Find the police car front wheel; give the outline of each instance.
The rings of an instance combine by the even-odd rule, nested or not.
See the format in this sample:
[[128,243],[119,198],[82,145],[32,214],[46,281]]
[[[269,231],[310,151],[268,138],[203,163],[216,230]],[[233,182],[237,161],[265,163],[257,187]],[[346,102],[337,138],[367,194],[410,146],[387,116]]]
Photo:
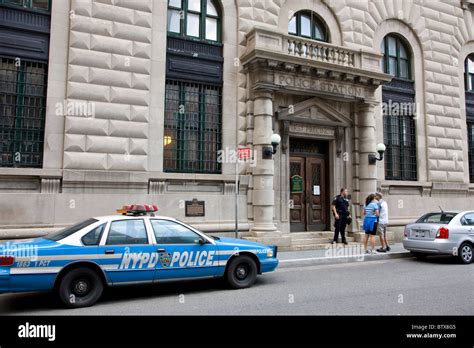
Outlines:
[[236,289],[249,287],[255,282],[257,275],[257,267],[255,261],[250,257],[245,255],[241,255],[232,259],[228,268],[226,275],[227,281],[231,287]]
[[76,268],[65,274],[60,281],[58,291],[59,297],[62,303],[67,307],[71,308],[86,307],[95,304],[102,294],[104,286],[100,278],[95,271],[88,268]]

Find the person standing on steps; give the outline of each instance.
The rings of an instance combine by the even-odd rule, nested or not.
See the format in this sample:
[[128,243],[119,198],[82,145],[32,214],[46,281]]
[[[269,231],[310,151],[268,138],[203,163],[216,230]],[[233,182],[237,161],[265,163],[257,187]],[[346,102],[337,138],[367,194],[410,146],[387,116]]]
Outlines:
[[377,230],[377,234],[379,235],[381,244],[381,248],[376,250],[379,252],[385,252],[390,251],[390,247],[388,244],[386,233],[387,233],[388,219],[388,206],[387,202],[383,200],[381,193],[376,193],[376,200],[378,201],[379,211],[379,216]]
[[335,229],[334,236],[332,244],[338,243],[339,234],[341,234],[341,240],[343,244],[347,245],[345,234],[345,230],[347,223],[347,219],[350,218],[348,192],[347,188],[341,188],[340,194],[336,196],[332,202],[331,208],[335,219]]

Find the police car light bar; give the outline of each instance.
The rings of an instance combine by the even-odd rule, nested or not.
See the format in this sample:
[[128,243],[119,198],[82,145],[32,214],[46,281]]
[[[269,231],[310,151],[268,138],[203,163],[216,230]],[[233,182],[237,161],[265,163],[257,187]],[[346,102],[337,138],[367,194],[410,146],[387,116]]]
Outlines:
[[158,209],[157,205],[144,204],[142,205],[133,204],[131,205],[126,205],[121,208],[123,209],[119,209],[115,211],[123,215],[145,215],[148,213],[154,214],[153,213],[158,211]]

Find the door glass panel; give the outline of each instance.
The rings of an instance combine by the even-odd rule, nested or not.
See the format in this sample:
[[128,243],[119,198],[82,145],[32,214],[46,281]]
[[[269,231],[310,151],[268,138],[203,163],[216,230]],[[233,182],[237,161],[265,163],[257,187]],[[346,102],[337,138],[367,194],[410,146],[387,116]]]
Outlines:
[[474,213],[469,213],[465,215],[464,216],[464,220],[467,225],[472,226],[474,225]]
[[144,223],[145,222],[141,219],[131,220],[126,220],[112,221],[106,244],[109,245],[123,245],[144,244],[148,244],[148,240]]
[[186,227],[178,223],[170,221],[164,220],[151,220],[151,222],[154,232],[157,244],[199,244],[199,240],[202,238],[198,234]]

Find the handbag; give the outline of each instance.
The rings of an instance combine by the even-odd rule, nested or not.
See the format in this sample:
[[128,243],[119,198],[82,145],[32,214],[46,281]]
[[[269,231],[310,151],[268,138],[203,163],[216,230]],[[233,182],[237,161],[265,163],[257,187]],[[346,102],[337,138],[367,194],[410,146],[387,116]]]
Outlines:
[[349,217],[347,217],[346,221],[346,225],[350,225],[352,223],[352,219],[349,215]]

